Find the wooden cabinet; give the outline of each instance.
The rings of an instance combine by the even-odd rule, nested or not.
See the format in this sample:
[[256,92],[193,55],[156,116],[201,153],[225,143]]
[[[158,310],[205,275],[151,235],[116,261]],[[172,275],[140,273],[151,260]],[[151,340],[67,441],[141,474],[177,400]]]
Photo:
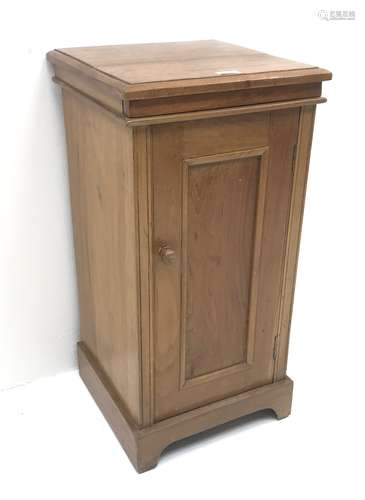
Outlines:
[[215,41],[171,43],[53,50],[48,56],[55,68],[55,80],[62,86],[70,170],[70,180],[80,303],[81,341],[78,346],[80,374],[138,471],[144,471],[155,466],[162,450],[174,441],[257,410],[271,408],[280,419],[291,412],[292,381],[286,376],[286,360],[298,249],[315,108],[321,101],[321,82],[332,77],[328,71]]

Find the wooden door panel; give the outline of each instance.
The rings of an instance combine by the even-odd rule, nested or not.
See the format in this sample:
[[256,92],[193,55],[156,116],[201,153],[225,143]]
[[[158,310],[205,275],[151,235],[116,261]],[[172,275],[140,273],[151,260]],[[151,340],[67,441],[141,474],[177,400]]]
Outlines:
[[256,282],[254,270],[254,251],[256,245],[256,257],[260,247],[267,165],[267,148],[256,149],[196,158],[192,160],[185,160],[183,169],[182,258],[181,363],[182,371],[181,376],[183,385],[205,374],[216,374],[222,370],[248,362],[252,354],[256,296]]
[[[298,109],[279,112],[172,125],[158,126],[152,129],[152,173],[154,252],[153,272],[154,308],[154,411],[156,421],[272,381],[273,373],[273,347],[277,321],[277,307],[279,299],[292,178],[292,158],[298,126]],[[166,263],[158,256],[158,248],[163,242],[175,252],[174,262]]]

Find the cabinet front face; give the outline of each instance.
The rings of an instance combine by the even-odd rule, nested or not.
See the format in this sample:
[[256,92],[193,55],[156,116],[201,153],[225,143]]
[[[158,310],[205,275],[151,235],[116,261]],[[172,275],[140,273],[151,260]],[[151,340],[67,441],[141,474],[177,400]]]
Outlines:
[[293,173],[293,158],[298,131],[299,109],[292,109],[267,113],[154,126],[151,130],[151,174],[153,251],[152,296],[153,339],[152,358],[154,389],[154,419],[159,420],[273,381],[273,352],[277,327]]

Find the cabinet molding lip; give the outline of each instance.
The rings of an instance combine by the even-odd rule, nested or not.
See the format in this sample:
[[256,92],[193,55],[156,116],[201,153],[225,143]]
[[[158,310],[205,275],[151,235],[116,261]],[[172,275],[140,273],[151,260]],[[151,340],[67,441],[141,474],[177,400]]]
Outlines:
[[272,111],[283,109],[310,106],[327,102],[325,97],[302,99],[270,103],[219,109],[181,113],[140,118],[130,118],[124,117],[125,122],[129,126],[135,127],[158,124],[172,123],[196,120],[229,116],[235,116],[239,115],[259,112]]
[[54,83],[58,85],[64,90],[71,93],[77,97],[88,101],[92,103],[97,106],[103,111],[119,119],[123,119],[123,106],[121,100],[120,112],[116,111],[114,108],[110,107],[98,100],[85,93],[73,86],[60,79],[56,75],[52,79]]
[[[322,91],[322,82],[281,85],[276,85],[259,88],[250,88],[235,90],[225,90],[213,92],[204,92],[199,94],[143,99],[131,99],[123,98],[123,112],[125,116],[131,119],[155,116],[176,114],[196,111],[213,110],[285,101],[303,99],[317,98],[321,97]],[[61,73],[57,76],[67,82],[68,78],[62,78]],[[105,98],[101,93],[101,89],[95,89],[94,94],[99,90],[99,94]],[[76,78],[75,82],[80,82]],[[72,79],[68,82],[72,84]]]
[[146,126],[158,124],[172,123],[222,117],[269,111],[299,107],[310,106],[327,102],[327,98],[323,97],[302,99],[275,102],[226,108],[199,111],[185,112],[173,114],[151,116],[140,118],[129,118],[123,114],[123,101],[121,101],[120,112],[91,97],[87,94],[67,83],[55,76],[52,80],[64,90],[72,93],[81,99],[85,99],[97,106],[102,110],[120,120],[123,120],[127,126],[136,127]]
[[280,70],[270,69],[263,71],[211,76],[207,77],[179,78],[171,80],[149,81],[132,83],[111,73],[108,67],[94,65],[83,60],[76,55],[70,53],[69,49],[56,49],[47,53],[47,59],[55,66],[61,66],[71,71],[76,71],[82,74],[84,78],[90,79],[105,84],[112,92],[119,91],[124,99],[142,100],[144,99],[177,96],[187,96],[202,93],[211,93],[219,91],[229,91],[307,83],[313,83],[331,80],[333,75],[330,71],[316,66],[294,67]]
[[163,82],[160,88],[157,81],[155,84],[145,83],[133,84],[122,90],[123,98],[130,100],[137,100],[183,96],[187,97],[199,94],[210,94],[221,91],[228,92],[239,90],[259,89],[262,88],[317,83],[332,80],[332,73],[327,70],[320,68],[312,68],[314,69],[296,70],[290,70],[286,72],[275,72],[257,73],[249,75],[245,75],[246,79],[242,80],[243,75],[237,76],[224,76],[225,84],[218,83],[218,78],[211,77],[202,79],[182,80],[179,87],[173,87],[175,81]]

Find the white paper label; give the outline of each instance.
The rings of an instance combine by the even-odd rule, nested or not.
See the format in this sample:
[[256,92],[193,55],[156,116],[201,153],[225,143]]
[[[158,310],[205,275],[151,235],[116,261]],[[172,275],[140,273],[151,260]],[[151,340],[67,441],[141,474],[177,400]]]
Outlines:
[[236,69],[229,69],[227,70],[223,70],[214,72],[216,73],[216,74],[221,76],[222,75],[228,75],[239,74],[242,72]]

